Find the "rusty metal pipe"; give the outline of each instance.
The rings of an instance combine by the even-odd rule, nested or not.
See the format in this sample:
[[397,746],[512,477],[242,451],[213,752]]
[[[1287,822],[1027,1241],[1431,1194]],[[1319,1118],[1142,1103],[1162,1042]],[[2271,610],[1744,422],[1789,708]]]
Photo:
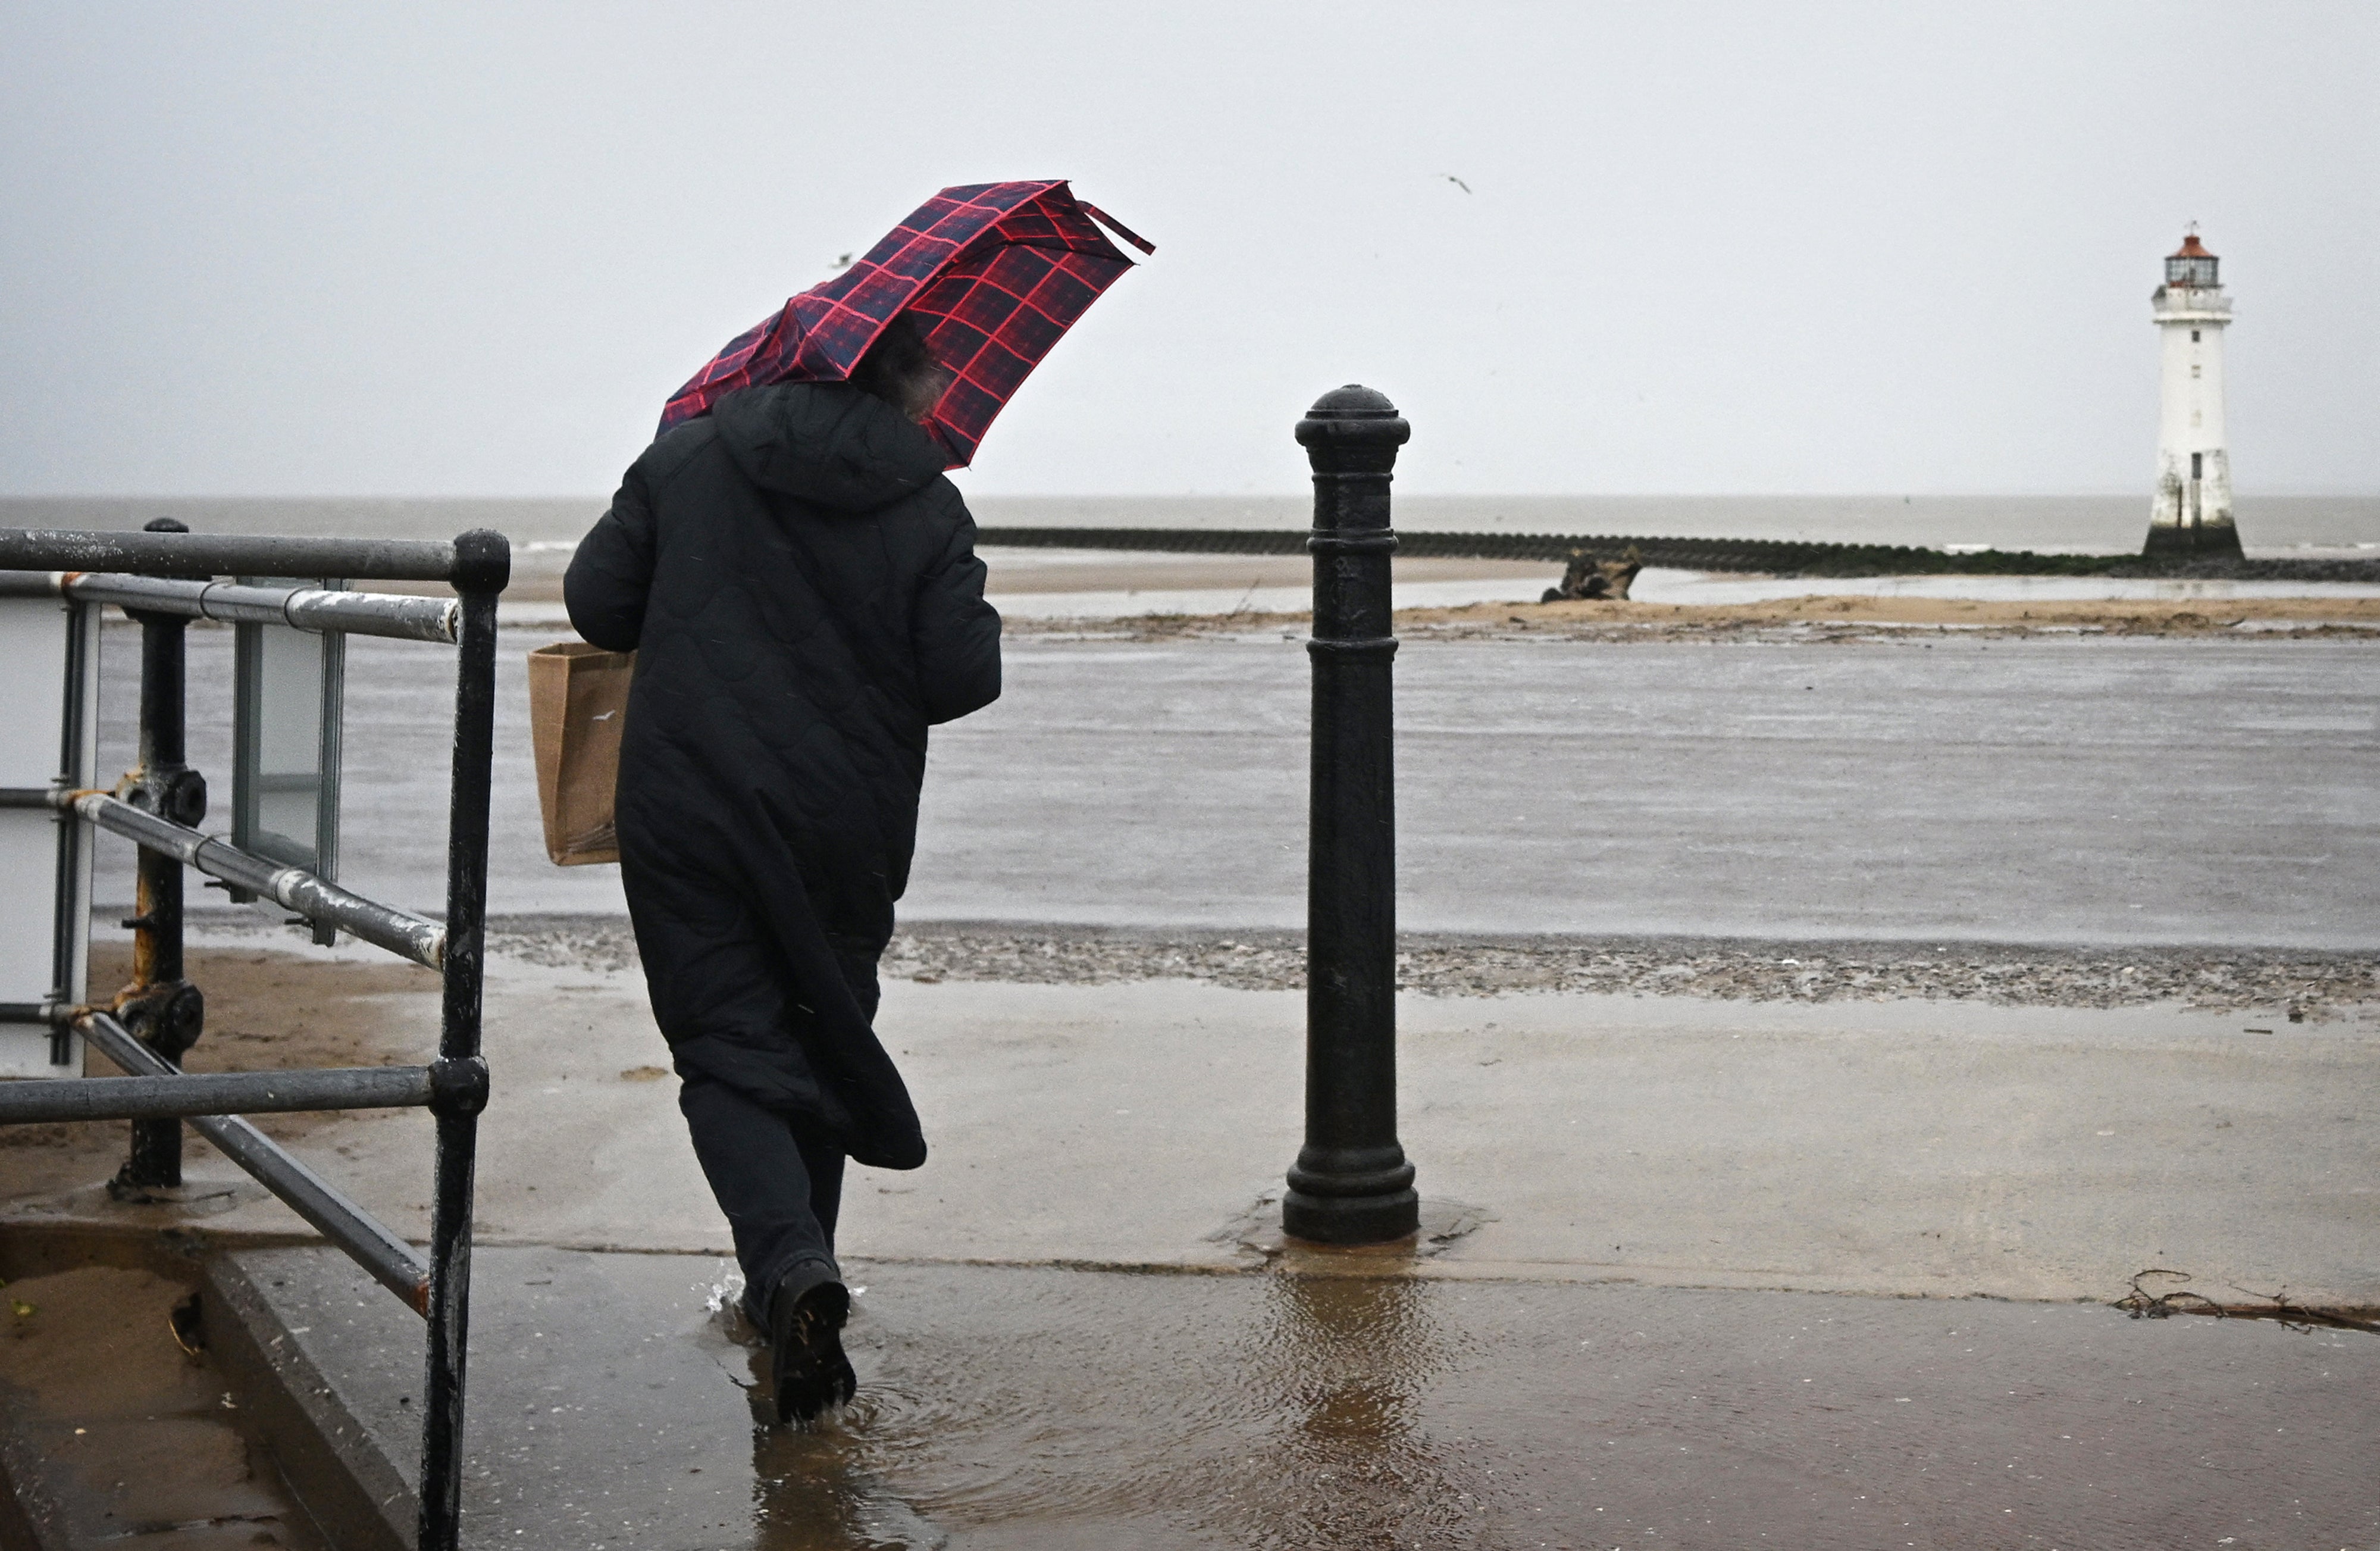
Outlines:
[[60,794],[60,804],[72,807],[95,824],[136,841],[144,850],[164,856],[275,901],[312,922],[326,923],[435,971],[443,967],[446,930],[437,922],[355,895],[300,869],[261,858],[191,828],[164,820],[105,793]]

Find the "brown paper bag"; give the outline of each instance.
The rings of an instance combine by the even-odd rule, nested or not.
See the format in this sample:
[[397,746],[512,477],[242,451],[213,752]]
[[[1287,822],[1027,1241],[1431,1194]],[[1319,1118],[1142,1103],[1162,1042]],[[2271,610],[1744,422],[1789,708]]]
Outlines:
[[614,800],[622,732],[636,654],[607,652],[584,642],[562,642],[528,653],[530,719],[546,846],[552,862],[564,866],[618,861]]

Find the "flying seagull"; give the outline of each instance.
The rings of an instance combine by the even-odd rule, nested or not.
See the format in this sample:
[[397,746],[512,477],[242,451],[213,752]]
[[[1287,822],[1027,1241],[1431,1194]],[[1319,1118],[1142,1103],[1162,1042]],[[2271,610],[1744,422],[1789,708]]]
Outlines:
[[1469,185],[1457,176],[1451,174],[1437,175],[1453,184],[1468,195],[1474,192]]

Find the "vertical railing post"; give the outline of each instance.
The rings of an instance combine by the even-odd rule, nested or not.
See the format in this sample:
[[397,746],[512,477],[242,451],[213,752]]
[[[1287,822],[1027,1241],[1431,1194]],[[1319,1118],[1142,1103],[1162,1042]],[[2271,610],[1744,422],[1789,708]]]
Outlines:
[[1297,427],[1297,440],[1308,449],[1315,488],[1312,664],[1306,1097],[1305,1143],[1287,1178],[1282,1226],[1291,1236],[1325,1243],[1384,1243],[1416,1232],[1419,1199],[1396,1129],[1394,836],[1391,665],[1397,643],[1391,632],[1390,486],[1396,453],[1411,430],[1385,395],[1352,384],[1322,397]]
[[[134,984],[119,1010],[128,1030],[160,1056],[177,1064],[203,1028],[203,996],[185,977],[183,945],[184,873],[180,859],[143,849],[139,852],[135,915],[125,922],[134,932]],[[139,764],[122,791],[128,802],[193,828],[204,819],[207,797],[204,777],[186,765],[186,617],[136,611],[142,636],[139,727]],[[138,1199],[150,1190],[176,1188],[182,1181],[182,1122],[177,1119],[132,1120],[129,1155],[109,1188],[118,1199]],[[188,532],[185,523],[162,518],[146,524],[148,532]]]
[[497,598],[509,579],[510,543],[498,532],[478,530],[457,536],[454,583],[462,599],[452,773],[441,1054],[435,1067],[436,1162],[431,1231],[418,1551],[455,1551],[458,1542],[477,1117],[486,1103],[489,1078],[481,1053],[484,938],[492,770]]

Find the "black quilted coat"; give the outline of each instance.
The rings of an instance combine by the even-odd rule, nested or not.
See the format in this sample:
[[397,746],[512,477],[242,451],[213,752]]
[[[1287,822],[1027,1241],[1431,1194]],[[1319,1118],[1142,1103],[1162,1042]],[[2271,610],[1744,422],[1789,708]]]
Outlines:
[[628,471],[612,507],[578,546],[565,586],[572,623],[590,643],[639,653],[626,715],[616,801],[623,875],[656,1019],[681,1069],[728,1082],[771,1108],[824,1128],[859,1163],[905,1169],[923,1163],[926,1144],[904,1081],[872,1031],[876,959],[888,941],[911,861],[929,727],[984,707],[1000,693],[999,617],[982,597],[986,568],[972,552],[976,530],[931,439],[882,401],[843,385],[795,384],[741,390],[657,440]]

